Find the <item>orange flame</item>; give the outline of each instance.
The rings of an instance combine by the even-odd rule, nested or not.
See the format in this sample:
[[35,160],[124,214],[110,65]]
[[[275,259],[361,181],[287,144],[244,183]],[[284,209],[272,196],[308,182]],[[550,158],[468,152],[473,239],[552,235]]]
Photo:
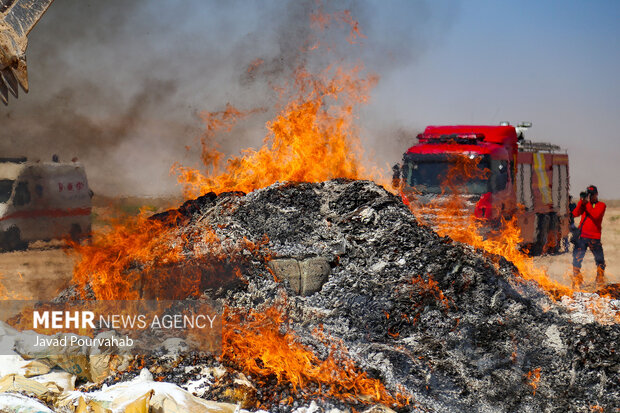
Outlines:
[[358,38],[365,38],[366,36],[361,32],[359,24],[352,16],[350,10],[345,10],[341,12],[336,12],[331,14],[325,13],[320,6],[317,11],[310,15],[311,27],[317,31],[323,31],[330,26],[333,21],[337,22],[341,25],[348,26],[350,30],[347,40],[350,44],[355,44]]
[[[182,260],[182,246],[173,242],[173,234],[164,222],[148,219],[142,214],[136,217],[112,220],[107,229],[94,233],[91,244],[74,244],[74,248],[79,257],[74,269],[73,281],[85,291],[87,286],[91,288],[96,298],[102,300],[133,300],[142,298],[143,283],[146,279],[156,283],[160,280],[153,274],[163,267]],[[190,295],[191,291],[178,291],[182,294]]]
[[[85,293],[89,288],[97,300],[180,299],[200,296],[205,289],[240,277],[240,268],[243,264],[242,251],[246,250],[253,254],[258,254],[267,237],[256,244],[245,239],[232,244],[223,245],[213,229],[206,226],[199,231],[189,232],[171,224],[180,218],[178,214],[172,212],[165,220],[148,219],[144,212],[137,216],[111,219],[108,228],[94,234],[91,243],[82,245],[75,243],[71,245],[79,256],[74,269],[73,282]],[[194,258],[190,261],[186,260],[188,255]],[[267,258],[269,253],[262,252]]]
[[10,299],[8,291],[3,282],[4,278],[2,274],[0,272],[0,300],[5,300]]
[[558,299],[565,295],[572,296],[573,290],[550,279],[544,269],[535,266],[533,259],[521,251],[520,245],[522,241],[521,233],[516,215],[509,220],[501,219],[501,226],[498,234],[487,236],[483,235],[485,223],[473,215],[471,210],[466,207],[460,183],[468,179],[480,179],[488,176],[488,171],[478,167],[479,159],[463,156],[454,156],[454,163],[449,170],[442,184],[444,199],[431,202],[430,207],[426,207],[418,204],[415,199],[409,199],[411,212],[424,224],[426,220],[423,213],[430,209],[435,219],[433,227],[440,236],[447,236],[452,239],[481,249],[497,257],[502,257],[511,262],[517,267],[520,275],[527,280],[534,280],[554,298]]
[[422,296],[428,296],[432,297],[443,305],[447,310],[450,306],[450,300],[446,297],[436,281],[429,274],[427,282],[422,276],[413,277],[411,283],[416,286],[421,290],[417,293]]
[[[10,291],[5,285],[4,281],[5,279],[4,275],[0,272],[0,300],[25,300],[30,298],[18,292],[14,291]],[[18,275],[22,280],[22,275],[18,271]]]
[[[357,108],[368,101],[369,92],[379,79],[376,75],[364,74],[361,65],[351,68],[333,65],[315,73],[308,70],[302,63],[294,71],[292,84],[275,88],[286,103],[279,103],[274,107],[279,110],[275,118],[266,124],[268,132],[260,149],[247,148],[238,156],[226,157],[218,148],[217,133],[230,132],[237,121],[261,110],[242,111],[228,104],[224,111],[201,114],[207,130],[201,140],[203,170],[175,164],[172,169],[184,187],[186,196],[191,197],[208,192],[240,191],[247,192],[270,185],[278,181],[320,182],[334,178],[371,179],[381,182],[386,174],[380,173],[376,167],[363,166],[369,163],[364,157],[355,123]],[[317,11],[310,15],[311,27],[318,31],[324,31],[333,21],[350,28],[349,39],[353,43],[357,38],[364,37],[349,11],[326,14],[319,3]],[[260,58],[251,63],[249,70],[253,71],[263,62]],[[305,51],[309,53],[320,44],[315,43]]]
[[224,155],[216,148],[215,135],[220,130],[230,130],[236,120],[253,112],[242,112],[229,105],[224,111],[204,114],[207,131],[202,141],[202,160],[206,168],[204,173],[197,169],[176,165],[172,168],[178,175],[179,182],[185,185],[186,196],[194,196],[208,192],[239,191],[247,192],[270,185],[278,181],[295,181],[318,182],[334,178],[347,178],[356,179],[373,177],[372,170],[363,166],[363,153],[354,123],[354,110],[357,105],[366,101],[370,88],[376,84],[377,78],[373,76],[362,77],[360,66],[348,72],[341,68],[329,68],[317,76],[302,68],[298,68],[295,75],[295,86],[298,93],[267,126],[269,133],[260,149],[245,149],[241,156],[231,156],[224,163]]
[[256,59],[250,63],[247,69],[247,73],[249,74],[253,74],[264,62],[264,60],[259,58]]
[[528,383],[533,389],[533,395],[535,395],[541,375],[541,368],[537,368],[532,371],[529,371],[527,374]]
[[335,397],[345,401],[361,403],[381,403],[392,406],[403,406],[410,401],[401,394],[391,395],[379,380],[371,378],[364,372],[360,372],[346,355],[342,347],[337,349],[332,345],[330,355],[324,360],[319,359],[311,350],[296,341],[292,333],[280,331],[285,324],[284,315],[276,307],[271,307],[262,312],[250,311],[242,317],[240,313],[229,310],[223,334],[223,359],[241,367],[246,373],[251,374],[264,384],[273,376],[278,383],[291,383],[294,392],[304,394],[306,389],[311,386],[317,389],[313,394]]

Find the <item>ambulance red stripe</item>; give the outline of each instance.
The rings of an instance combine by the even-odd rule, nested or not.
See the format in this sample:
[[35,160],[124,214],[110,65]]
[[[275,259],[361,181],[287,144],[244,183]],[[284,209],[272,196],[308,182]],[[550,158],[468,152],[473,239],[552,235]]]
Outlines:
[[81,208],[59,209],[43,209],[23,211],[17,211],[5,216],[1,217],[0,221],[11,219],[26,219],[30,218],[51,217],[85,216],[90,215],[91,211],[90,207],[86,208]]

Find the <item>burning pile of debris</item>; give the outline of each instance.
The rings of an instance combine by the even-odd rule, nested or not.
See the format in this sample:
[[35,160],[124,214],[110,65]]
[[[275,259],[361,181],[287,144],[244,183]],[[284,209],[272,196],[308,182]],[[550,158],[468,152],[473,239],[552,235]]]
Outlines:
[[[74,246],[80,256],[74,274],[74,285],[56,299],[63,303],[82,298],[101,300],[184,300],[182,304],[210,299],[222,309],[221,355],[191,350],[183,340],[165,340],[147,356],[112,357],[96,348],[81,348],[79,354],[29,361],[32,355],[15,347],[11,369],[0,371],[0,406],[33,404],[32,411],[49,411],[33,400],[7,391],[31,394],[57,411],[77,412],[96,411],[234,411],[238,408],[276,412],[367,411],[591,411],[618,407],[620,398],[620,359],[617,346],[620,338],[620,301],[581,294],[553,298],[534,281],[527,281],[507,259],[443,237],[419,223],[402,200],[371,181],[355,180],[374,176],[364,165],[354,122],[356,107],[365,101],[377,78],[356,67],[349,70],[330,66],[314,75],[304,65],[305,57],[295,70],[289,100],[267,126],[269,133],[260,149],[243,151],[243,156],[227,158],[217,149],[216,130],[228,130],[247,113],[228,105],[226,110],[203,115],[206,127],[201,156],[206,172],[177,165],[180,181],[190,186],[187,194],[208,193],[184,204],[178,209],[113,225],[109,231],[94,235],[92,244]],[[309,20],[323,32],[330,19],[349,28],[351,41],[362,34],[348,11],[327,17],[319,9]],[[322,43],[311,37],[306,43],[310,54]],[[62,374],[62,384],[45,376]],[[21,335],[0,324],[12,338]]]
[[[169,341],[149,355],[123,361],[121,368],[107,369],[104,381],[78,374],[77,392],[63,393],[48,404],[60,411],[80,411],[80,403],[97,405],[122,394],[122,403],[163,404],[176,392],[198,409],[231,409],[236,404],[247,410],[290,411],[366,410],[429,411],[523,411],[612,409],[620,399],[620,358],[618,354],[620,300],[592,300],[592,295],[576,294],[556,302],[534,282],[521,279],[515,266],[505,259],[440,236],[418,222],[401,199],[370,181],[338,179],[319,183],[279,183],[245,194],[238,192],[204,195],[176,209],[159,214],[140,224],[149,227],[140,234],[152,241],[161,236],[156,256],[133,253],[130,261],[115,257],[122,267],[93,272],[59,297],[59,301],[74,300],[85,286],[89,296],[101,299],[107,285],[99,279],[116,275],[123,276],[125,291],[109,277],[107,286],[126,295],[105,298],[148,298],[167,289],[176,300],[181,290],[190,300],[205,298],[216,300],[223,309],[222,354],[214,355],[187,349],[183,342]],[[599,303],[595,312],[588,308],[592,302]],[[22,378],[27,388],[35,386]],[[99,265],[106,260],[97,254]]]
[[[204,293],[226,305],[229,316],[222,359],[201,360],[212,368],[226,367],[230,386],[252,389],[246,408],[258,406],[272,410],[288,411],[314,401],[324,408],[351,405],[385,401],[402,410],[461,411],[471,408],[481,411],[540,411],[548,409],[576,411],[617,406],[620,399],[619,325],[613,323],[620,301],[606,300],[612,323],[606,324],[575,316],[568,305],[554,301],[532,281],[524,281],[510,262],[440,236],[425,226],[421,226],[400,199],[370,181],[334,180],[321,183],[278,183],[245,195],[238,193],[210,194],[186,203],[179,210],[157,215],[152,219],[168,221],[172,213],[175,217],[174,229],[181,240],[189,233],[213,232],[223,244],[237,244],[243,240],[263,245],[259,255],[250,256],[242,274],[243,282],[226,289],[210,289]],[[245,323],[269,324],[269,320],[276,336],[289,338],[280,342],[283,357],[292,357],[289,352],[311,349],[317,362],[341,358],[349,361],[338,367],[367,372],[355,377],[379,379],[386,387],[375,396],[351,385],[349,398],[343,397],[345,384],[323,382],[309,372],[297,371],[292,360],[269,359],[269,336],[256,329],[237,330]],[[222,380],[189,380],[192,374],[165,375],[204,397],[236,402],[244,398],[230,389],[222,391]],[[210,249],[206,243],[185,251],[188,262],[201,257],[199,251]],[[202,359],[188,356],[174,368],[179,372]],[[246,314],[232,322],[231,314]],[[252,343],[251,331],[258,333]]]

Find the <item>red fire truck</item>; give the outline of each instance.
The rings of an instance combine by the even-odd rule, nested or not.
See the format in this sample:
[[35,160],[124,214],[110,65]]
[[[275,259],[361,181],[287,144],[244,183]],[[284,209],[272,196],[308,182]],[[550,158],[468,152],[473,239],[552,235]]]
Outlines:
[[[404,154],[402,165],[394,165],[395,185],[399,185],[404,201],[432,210],[450,197],[459,196],[461,208],[484,224],[482,228],[497,228],[503,218],[508,220],[516,216],[523,240],[522,245],[533,255],[558,251],[569,230],[569,184],[568,155],[560,147],[547,143],[536,143],[524,139],[524,132],[532,123],[522,123],[515,127],[504,121],[500,126],[478,126],[470,125],[448,126],[429,126],[418,137],[418,144],[413,146]],[[450,186],[446,185],[446,179],[460,158],[475,161],[476,168],[485,173],[453,177]]]

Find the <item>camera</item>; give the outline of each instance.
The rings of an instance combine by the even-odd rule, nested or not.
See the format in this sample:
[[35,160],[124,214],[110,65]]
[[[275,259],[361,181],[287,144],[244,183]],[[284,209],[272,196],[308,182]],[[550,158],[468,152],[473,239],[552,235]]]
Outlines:
[[586,190],[580,193],[580,198],[584,199],[588,198],[592,195],[597,194],[597,189],[595,186],[591,185],[586,188]]

